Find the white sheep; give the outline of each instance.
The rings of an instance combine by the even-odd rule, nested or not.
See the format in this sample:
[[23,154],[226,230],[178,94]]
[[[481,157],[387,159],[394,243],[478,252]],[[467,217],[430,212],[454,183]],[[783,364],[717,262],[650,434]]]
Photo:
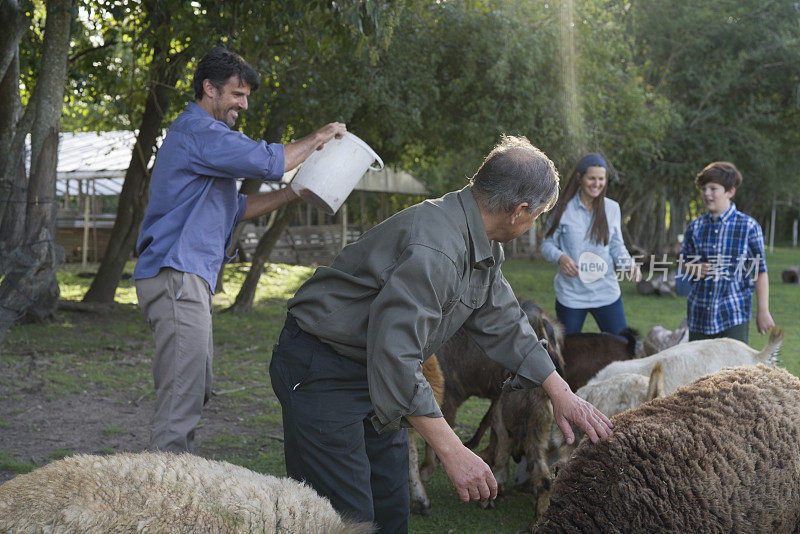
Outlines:
[[649,376],[656,362],[662,362],[665,381],[665,390],[667,394],[674,392],[677,388],[705,375],[729,366],[767,364],[774,365],[783,339],[783,331],[779,328],[772,328],[767,345],[759,352],[740,341],[728,338],[722,338],[689,342],[677,345],[645,358],[613,362],[602,369],[587,383],[591,384],[604,380],[614,375],[629,373]]
[[662,362],[656,362],[652,369],[649,377],[633,373],[625,373],[611,376],[603,380],[587,384],[577,390],[576,394],[592,404],[609,418],[626,410],[635,408],[654,398],[665,396],[666,385]]
[[327,499],[318,495],[312,488],[291,479],[260,474],[225,462],[207,460],[187,453],[178,455],[158,452],[139,453],[122,453],[108,456],[78,455],[59,460],[26,474],[19,475],[0,486],[0,532],[103,532],[238,533],[253,532],[296,533],[307,532],[363,533],[376,531],[372,524],[343,520]]
[[676,392],[615,416],[613,434],[595,444],[584,440],[558,475],[550,497],[550,505],[534,532],[729,532],[778,534],[798,532],[800,522],[800,380],[783,369],[759,365],[727,368],[680,388]]

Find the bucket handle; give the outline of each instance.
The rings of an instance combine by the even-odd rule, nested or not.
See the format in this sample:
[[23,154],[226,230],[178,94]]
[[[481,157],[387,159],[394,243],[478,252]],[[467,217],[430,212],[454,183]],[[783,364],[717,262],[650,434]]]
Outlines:
[[369,169],[375,171],[379,171],[383,170],[384,166],[383,162],[379,156],[373,152],[373,154],[375,158],[380,165],[380,167],[375,168],[374,164],[369,166]]

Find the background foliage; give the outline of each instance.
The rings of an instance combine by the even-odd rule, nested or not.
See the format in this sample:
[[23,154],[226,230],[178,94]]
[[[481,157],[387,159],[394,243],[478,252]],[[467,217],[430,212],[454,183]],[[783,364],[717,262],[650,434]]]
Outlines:
[[[63,130],[136,128],[144,105],[148,74],[156,45],[192,56],[176,89],[165,127],[192,97],[191,78],[195,62],[212,44],[224,44],[242,53],[262,74],[262,87],[253,94],[239,127],[250,136],[284,141],[302,136],[328,121],[341,120],[374,147],[387,163],[409,169],[424,179],[435,196],[462,185],[502,133],[526,135],[552,157],[564,176],[583,150],[605,153],[615,172],[609,195],[623,201],[629,240],[652,251],[675,239],[692,215],[689,205],[697,197],[691,179],[708,161],[730,159],[744,172],[745,183],[736,199],[739,207],[766,223],[772,199],[794,194],[800,184],[798,169],[800,58],[798,4],[788,0],[668,0],[664,2],[616,0],[475,0],[463,2],[375,1],[186,2],[165,0],[83,0],[74,29]],[[35,15],[22,45],[23,85],[36,70],[41,34]],[[567,46],[564,26],[573,34],[576,84],[566,87],[562,73]],[[778,213],[784,238],[797,211],[785,210]],[[566,113],[576,113],[580,131],[568,131]],[[570,111],[564,104],[571,95],[579,107]],[[164,21],[156,15],[164,10],[170,14]],[[653,214],[665,222],[653,225]]]

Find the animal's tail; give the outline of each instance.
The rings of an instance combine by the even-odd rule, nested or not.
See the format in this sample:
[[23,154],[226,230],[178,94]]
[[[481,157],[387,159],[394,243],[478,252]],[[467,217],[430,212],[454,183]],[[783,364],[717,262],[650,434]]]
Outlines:
[[662,363],[659,361],[655,363],[651,373],[647,392],[646,401],[652,400],[652,399],[665,396],[665,388],[663,368]]
[[774,366],[779,362],[778,358],[784,335],[783,329],[779,327],[773,327],[770,332],[767,344],[764,348],[758,355],[758,359],[766,364]]
[[633,357],[641,353],[643,348],[642,343],[641,336],[637,330],[630,327],[627,327],[620,331],[618,335],[627,341],[627,346],[628,354]]

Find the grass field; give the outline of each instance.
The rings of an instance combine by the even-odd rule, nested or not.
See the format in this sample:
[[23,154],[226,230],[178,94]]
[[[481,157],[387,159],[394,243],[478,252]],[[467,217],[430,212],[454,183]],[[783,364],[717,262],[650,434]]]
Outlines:
[[[4,404],[34,402],[52,402],[96,392],[122,399],[141,399],[151,395],[150,361],[153,342],[136,306],[136,297],[131,280],[121,282],[117,295],[118,306],[102,314],[60,312],[52,323],[16,326],[5,339],[0,372],[0,436],[20,419],[16,410],[2,410]],[[312,272],[311,268],[270,264],[262,275],[253,312],[243,315],[216,313],[214,320],[215,358],[215,390],[225,392],[224,400],[230,416],[249,429],[248,433],[224,432],[204,436],[203,454],[236,463],[261,472],[284,475],[281,443],[270,436],[280,432],[280,408],[272,395],[267,370],[272,345],[276,342],[285,314],[285,301]],[[531,519],[532,497],[524,494],[511,495],[499,501],[494,511],[461,504],[441,468],[428,486],[433,508],[430,517],[411,516],[411,532],[513,532],[525,528]],[[786,330],[781,363],[794,374],[800,374],[800,285],[781,284],[780,273],[788,265],[800,263],[800,251],[782,248],[769,255],[771,316]],[[632,283],[623,282],[623,299],[629,324],[645,335],[654,324],[675,329],[685,314],[685,299],[637,295]],[[553,266],[542,261],[508,260],[502,269],[517,294],[539,301],[547,311],[554,312]],[[72,450],[55,441],[45,459],[33,461],[4,448],[0,437],[0,471],[25,472],[44,462],[76,452],[112,452],[114,447],[100,445],[94,450]],[[489,404],[484,400],[472,399],[460,410],[455,431],[463,438],[469,437]],[[89,280],[78,276],[78,267],[66,266],[58,273],[63,299],[79,300],[88,288]],[[225,273],[225,292],[214,296],[217,313],[232,302],[249,265],[231,265]],[[102,437],[110,442],[129,431],[112,420],[103,428]],[[766,342],[766,336],[760,336],[751,325],[751,345],[760,349]],[[598,331],[593,319],[588,318],[585,331]]]

